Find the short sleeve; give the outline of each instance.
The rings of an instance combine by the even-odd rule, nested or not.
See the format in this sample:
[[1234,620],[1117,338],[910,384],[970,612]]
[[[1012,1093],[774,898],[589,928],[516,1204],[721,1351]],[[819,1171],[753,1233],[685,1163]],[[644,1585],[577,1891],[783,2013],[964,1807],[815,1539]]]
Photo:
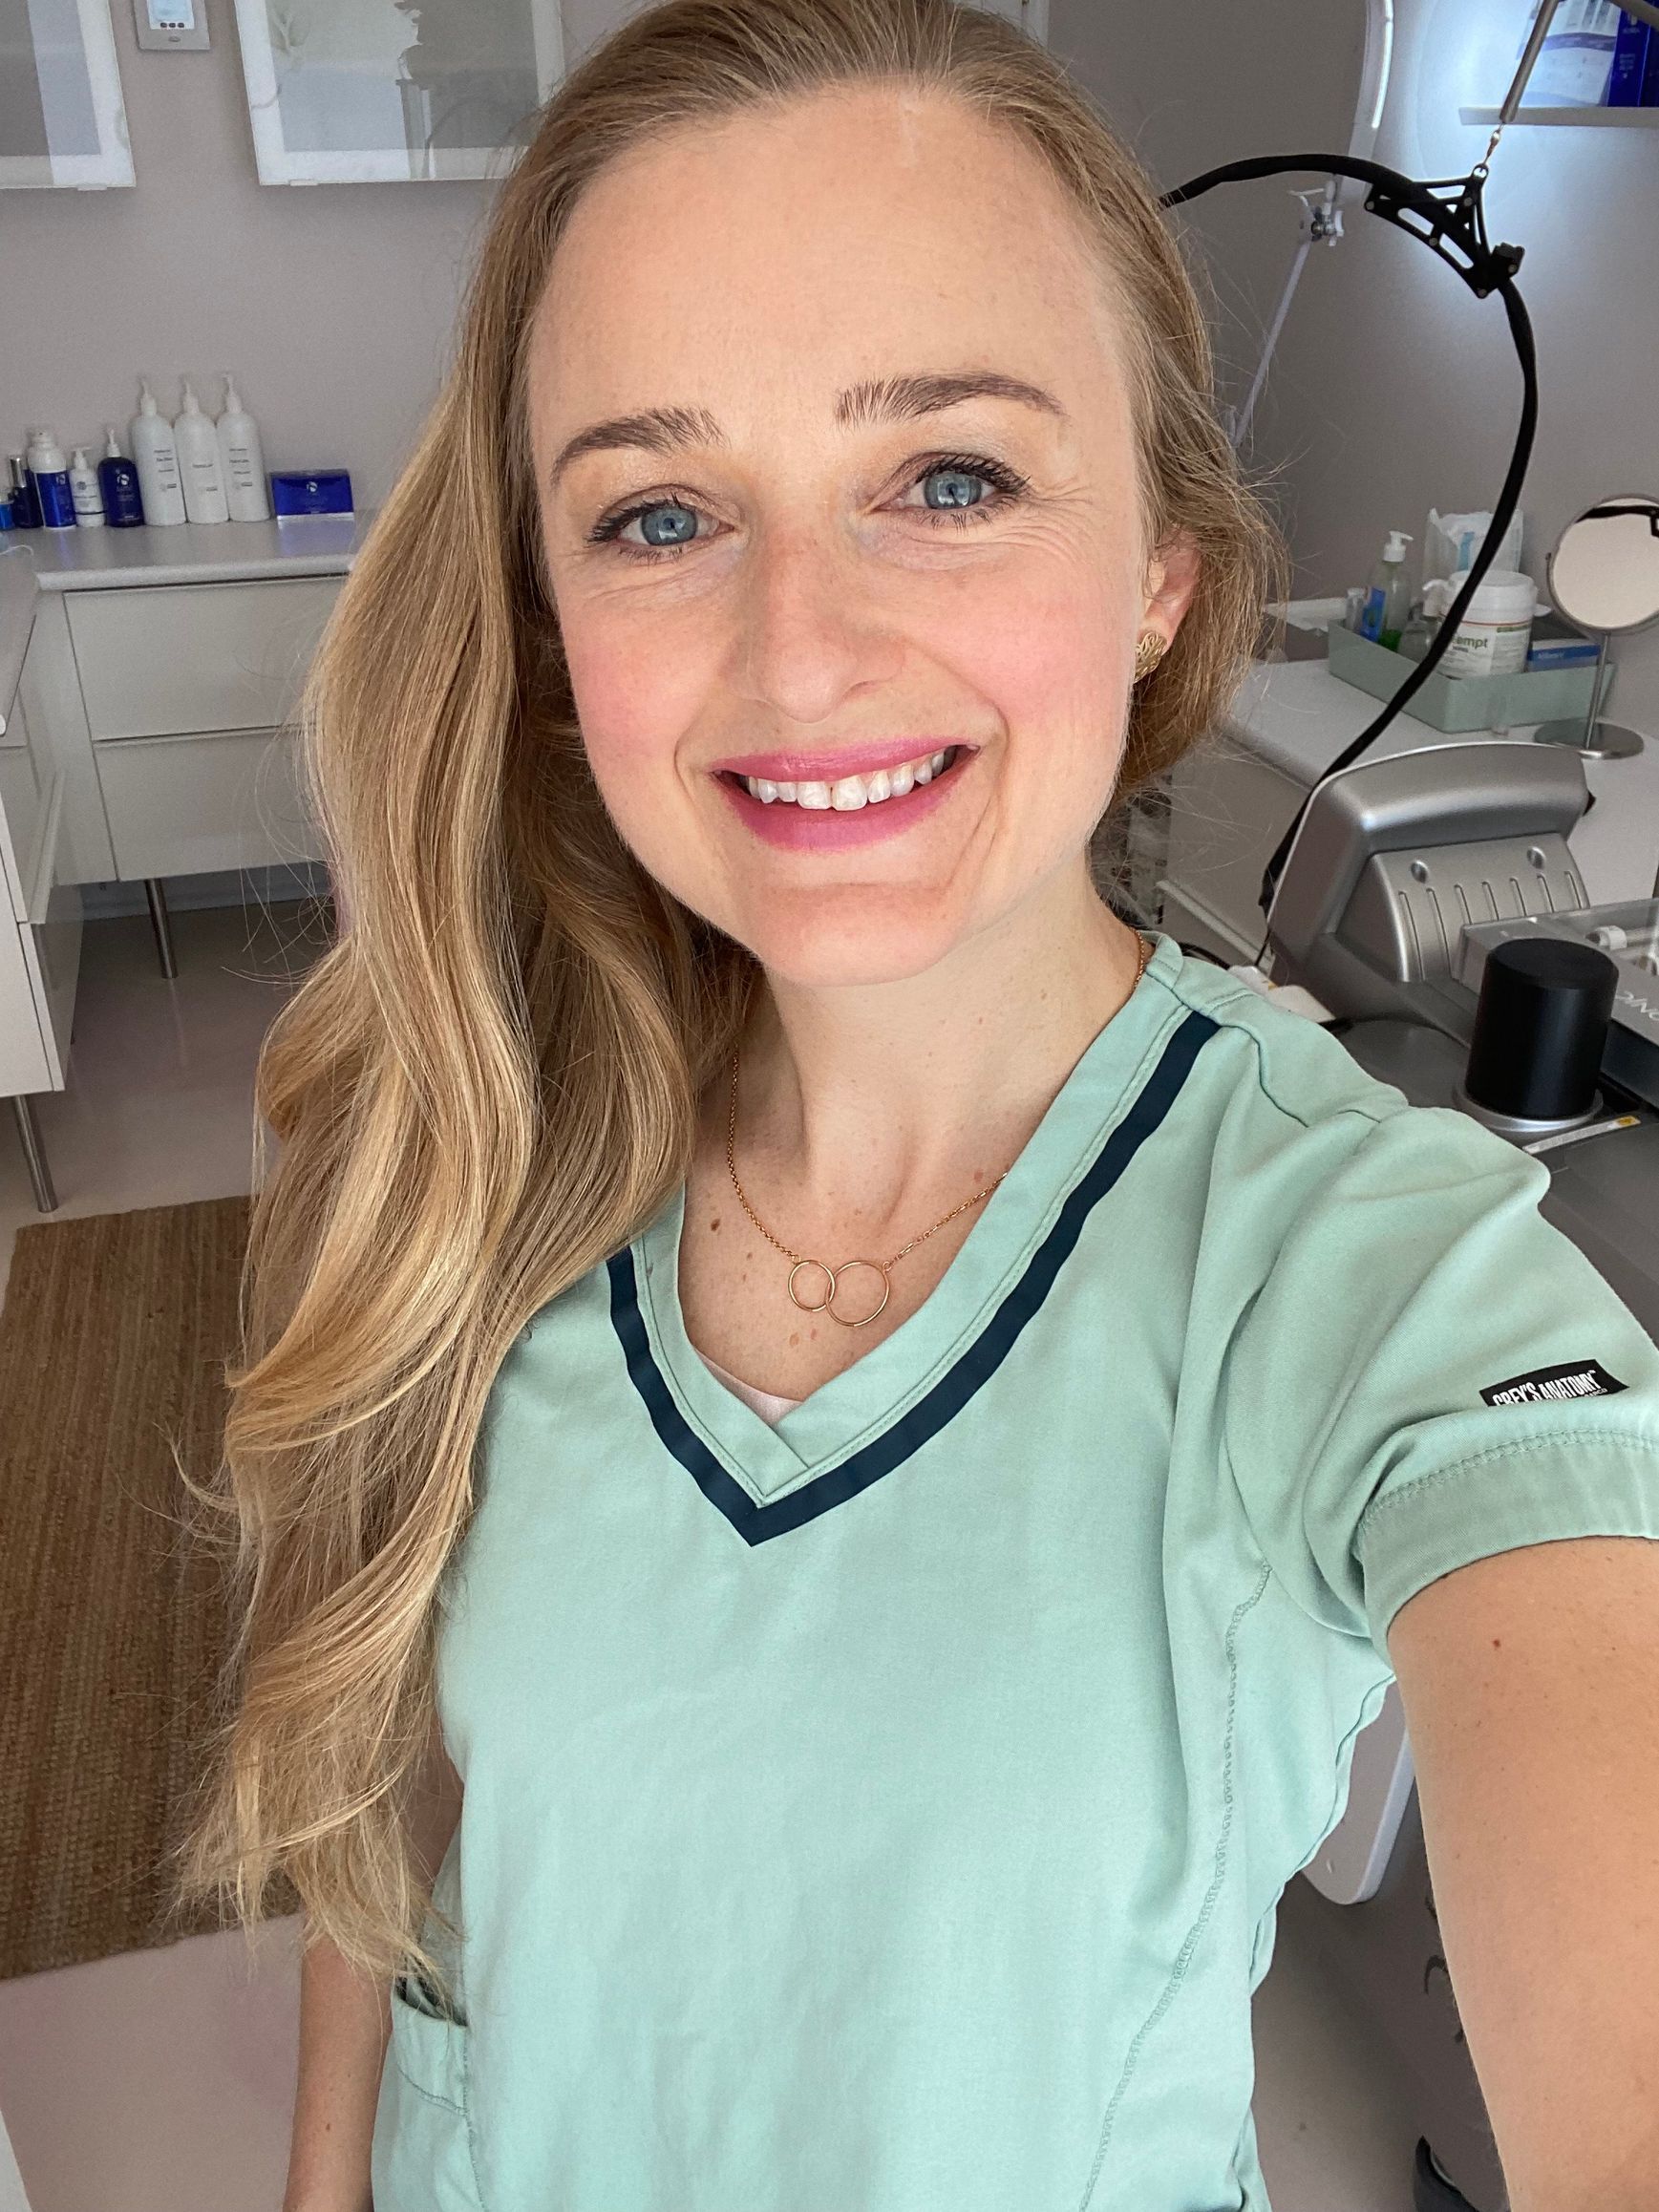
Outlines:
[[1317,1619],[1369,1637],[1386,1662],[1388,1623],[1409,1597],[1443,1573],[1501,1550],[1583,1535],[1659,1536],[1659,1348],[1575,1244],[1538,1210],[1550,1178],[1543,1164],[1454,1110],[1404,1107],[1373,1123],[1291,1211],[1270,1266],[1237,1329],[1223,1367],[1223,1451],[1260,1549],[1294,1599]]

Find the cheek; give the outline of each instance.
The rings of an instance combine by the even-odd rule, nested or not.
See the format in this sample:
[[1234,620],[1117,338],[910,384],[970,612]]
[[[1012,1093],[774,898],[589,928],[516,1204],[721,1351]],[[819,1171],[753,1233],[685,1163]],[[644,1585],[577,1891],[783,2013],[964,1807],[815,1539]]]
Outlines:
[[589,606],[561,613],[562,635],[578,716],[595,778],[613,812],[663,794],[673,777],[676,745],[696,715],[704,686],[693,654],[681,649],[689,640],[669,646],[660,629]]
[[1081,566],[1074,571],[1052,566],[1027,585],[1005,569],[1000,587],[953,610],[948,661],[996,711],[1014,742],[1017,768],[1064,766],[1087,782],[1100,783],[1115,775],[1126,713],[1136,608],[1117,583]]

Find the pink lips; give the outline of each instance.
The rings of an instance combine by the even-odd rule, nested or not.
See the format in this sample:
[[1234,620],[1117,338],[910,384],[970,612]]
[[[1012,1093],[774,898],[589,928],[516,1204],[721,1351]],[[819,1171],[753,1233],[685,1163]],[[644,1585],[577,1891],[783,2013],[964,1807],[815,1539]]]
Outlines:
[[[918,784],[906,795],[851,810],[809,809],[780,800],[768,805],[724,776],[716,776],[717,785],[744,825],[773,846],[801,851],[833,851],[874,843],[918,826],[950,797],[962,776],[970,772],[974,755],[965,747],[948,768],[925,784]],[[734,768],[732,774],[765,775],[776,780],[827,780],[820,756],[775,755],[767,757],[776,762],[800,761],[800,771],[792,776],[785,769]],[[858,755],[837,755],[838,774],[867,774],[921,755],[909,753],[897,754],[886,748],[886,758],[873,759],[865,770],[845,765]]]
[[910,740],[876,741],[844,749],[832,755],[777,752],[734,757],[712,764],[712,773],[782,781],[819,780],[833,784],[839,778],[894,769],[906,762],[920,760],[960,742],[947,736]]

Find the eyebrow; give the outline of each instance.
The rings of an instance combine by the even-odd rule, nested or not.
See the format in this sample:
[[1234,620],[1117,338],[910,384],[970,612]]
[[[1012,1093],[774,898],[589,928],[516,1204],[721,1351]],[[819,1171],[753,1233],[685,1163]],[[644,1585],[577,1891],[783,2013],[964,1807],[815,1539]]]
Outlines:
[[[1010,400],[1065,418],[1066,411],[1052,393],[1028,380],[996,372],[918,373],[861,381],[838,394],[834,416],[840,427],[911,419],[975,398],[988,396]],[[575,435],[561,450],[548,471],[548,489],[555,488],[565,470],[580,455],[626,447],[669,456],[697,443],[723,447],[728,442],[718,421],[704,408],[672,406],[649,409],[596,423]]]

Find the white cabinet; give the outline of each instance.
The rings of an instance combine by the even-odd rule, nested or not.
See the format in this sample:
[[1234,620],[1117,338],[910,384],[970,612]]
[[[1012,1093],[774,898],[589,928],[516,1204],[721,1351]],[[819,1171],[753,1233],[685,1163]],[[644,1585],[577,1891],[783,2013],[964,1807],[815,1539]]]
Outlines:
[[66,1086],[80,946],[82,882],[144,881],[164,976],[176,973],[163,893],[165,878],[305,862],[323,857],[304,781],[301,739],[290,719],[359,534],[355,523],[335,547],[287,539],[275,524],[100,533],[96,542],[30,549],[36,558],[0,572],[0,1098],[11,1097],[38,1205],[56,1205],[29,1096]]
[[0,1097],[65,1087],[80,941],[80,898],[75,884],[61,880],[64,779],[30,727],[20,686],[0,704]]
[[110,856],[98,873],[157,883],[171,876],[304,862],[322,857],[322,845],[304,788],[299,735],[288,723],[340,585],[336,576],[71,589],[63,594],[77,687],[78,751],[92,760]]

